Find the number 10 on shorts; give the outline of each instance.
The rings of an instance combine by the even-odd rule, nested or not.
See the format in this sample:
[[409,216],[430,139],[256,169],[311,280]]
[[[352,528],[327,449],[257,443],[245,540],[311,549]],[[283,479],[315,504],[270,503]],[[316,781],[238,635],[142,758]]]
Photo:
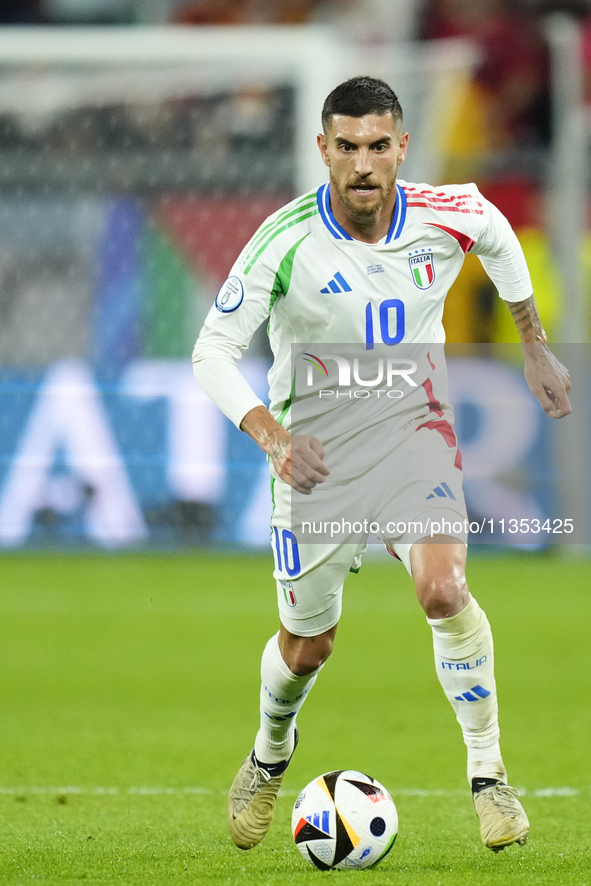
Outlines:
[[273,529],[277,568],[279,572],[284,572],[291,577],[298,575],[301,569],[298,543],[295,534],[287,529],[279,530],[275,525]]

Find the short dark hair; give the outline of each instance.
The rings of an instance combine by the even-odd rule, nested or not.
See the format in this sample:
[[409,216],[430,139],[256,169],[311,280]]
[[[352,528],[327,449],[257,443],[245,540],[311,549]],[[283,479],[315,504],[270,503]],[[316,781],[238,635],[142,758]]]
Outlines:
[[387,83],[375,78],[364,76],[357,76],[346,81],[337,86],[328,96],[325,101],[322,112],[322,124],[325,133],[328,129],[334,114],[356,117],[361,117],[371,113],[380,115],[388,112],[392,114],[395,125],[400,125],[403,119],[402,108],[396,95]]

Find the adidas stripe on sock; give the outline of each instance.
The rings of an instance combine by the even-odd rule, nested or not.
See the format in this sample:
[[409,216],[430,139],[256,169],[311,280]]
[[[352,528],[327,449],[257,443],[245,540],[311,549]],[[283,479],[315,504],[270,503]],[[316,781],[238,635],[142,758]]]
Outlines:
[[494,674],[494,658],[492,634],[486,616],[472,597],[466,607],[457,615],[444,619],[427,619],[432,628],[436,670],[441,685],[456,714],[468,752],[468,780],[482,777],[505,781],[506,773],[500,752],[497,698]]

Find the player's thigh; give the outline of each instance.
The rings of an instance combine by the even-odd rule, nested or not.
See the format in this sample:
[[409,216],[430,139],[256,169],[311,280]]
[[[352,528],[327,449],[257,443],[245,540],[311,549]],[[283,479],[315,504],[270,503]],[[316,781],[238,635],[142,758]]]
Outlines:
[[302,637],[318,636],[334,627],[341,616],[343,584],[350,570],[359,565],[361,555],[366,548],[366,540],[350,543],[310,543],[293,531],[291,519],[291,491],[287,484],[276,481],[274,485],[274,508],[271,527],[271,539],[275,562],[274,576],[277,583],[278,604],[281,623],[292,634]]
[[463,478],[456,447],[449,445],[450,436],[433,429],[423,428],[412,434],[398,449],[388,468],[397,478],[391,494],[384,493],[377,518],[380,528],[380,538],[386,545],[403,562],[409,573],[413,575],[410,551],[413,545],[444,536],[452,547],[459,543],[465,552],[468,533],[468,520],[462,485]]

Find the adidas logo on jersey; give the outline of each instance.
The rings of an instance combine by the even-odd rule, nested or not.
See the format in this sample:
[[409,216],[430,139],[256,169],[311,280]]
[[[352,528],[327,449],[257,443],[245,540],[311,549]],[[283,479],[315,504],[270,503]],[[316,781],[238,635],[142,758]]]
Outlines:
[[340,272],[336,272],[333,278],[331,279],[326,287],[319,291],[323,294],[330,294],[331,292],[336,294],[344,292],[351,292],[352,288]]
[[440,485],[434,488],[432,493],[427,496],[427,500],[436,498],[434,497],[446,498],[448,497],[454,500],[457,500],[453,493],[449,487],[445,482],[441,482]]
[[470,691],[466,692],[461,695],[454,697],[455,700],[472,702],[487,698],[491,693],[483,687],[477,684],[476,686],[472,687]]

